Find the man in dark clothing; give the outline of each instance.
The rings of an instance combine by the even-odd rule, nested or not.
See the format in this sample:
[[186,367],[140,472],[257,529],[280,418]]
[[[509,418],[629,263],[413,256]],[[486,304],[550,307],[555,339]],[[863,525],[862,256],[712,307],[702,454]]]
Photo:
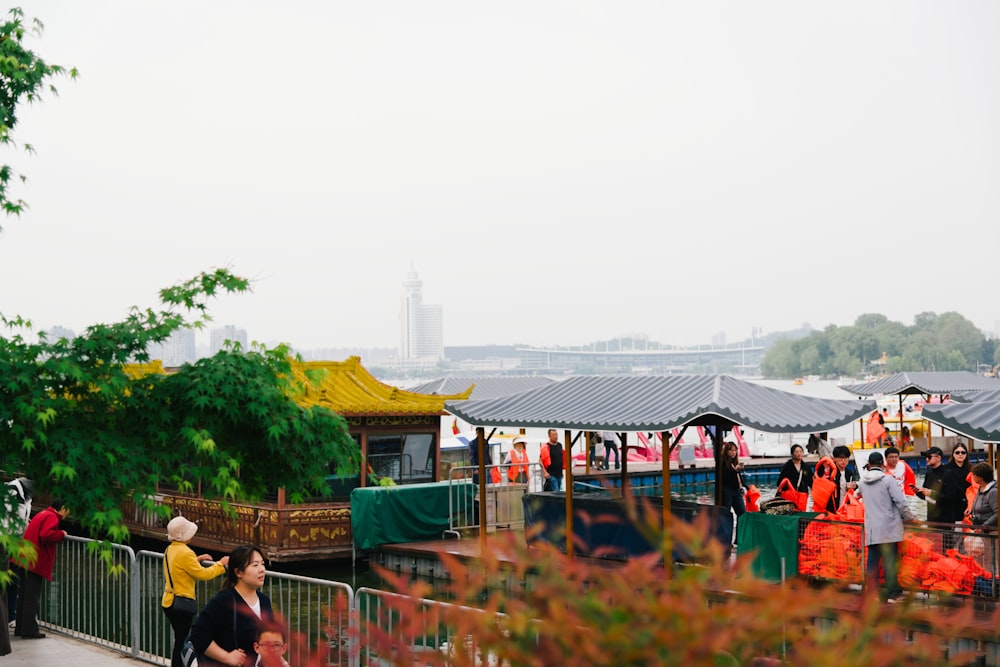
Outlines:
[[851,451],[847,446],[840,445],[834,447],[832,455],[836,466],[836,473],[833,480],[836,485],[836,490],[829,502],[827,510],[835,513],[844,504],[848,490],[856,489],[859,477],[856,469],[849,466],[851,458]]
[[928,449],[921,454],[927,461],[927,469],[923,486],[915,490],[916,495],[927,502],[927,521],[932,522],[940,522],[949,520],[948,508],[941,501],[942,488],[945,482],[946,470],[942,465],[943,451],[937,446]]
[[562,445],[558,439],[558,433],[556,429],[548,429],[548,442],[542,443],[540,451],[540,462],[543,468],[544,482],[543,491],[561,491],[562,481],[564,469],[564,458]]

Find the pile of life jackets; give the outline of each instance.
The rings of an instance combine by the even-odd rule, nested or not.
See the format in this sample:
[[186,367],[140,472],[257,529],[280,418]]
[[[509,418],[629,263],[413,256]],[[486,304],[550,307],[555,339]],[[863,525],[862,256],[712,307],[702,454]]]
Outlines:
[[901,586],[929,591],[941,591],[954,594],[970,595],[974,592],[978,579],[990,580],[992,576],[978,561],[976,556],[981,555],[985,548],[983,538],[973,535],[968,535],[961,539],[966,553],[962,553],[957,549],[948,549],[942,552],[930,537],[907,535],[901,547],[901,556],[898,571],[898,580]]
[[814,578],[844,580],[858,582],[862,581],[865,555],[864,536],[864,507],[850,490],[844,504],[837,512],[820,514],[809,523],[801,539],[798,557],[798,570],[800,574]]
[[[906,534],[900,548],[900,559],[898,569],[898,583],[905,588],[944,592],[962,595],[972,595],[979,587],[989,591],[992,575],[978,560],[986,551],[986,541],[977,535],[955,533],[955,539],[961,540],[962,550],[953,548],[941,550],[941,534]],[[798,572],[805,576],[821,579],[861,582],[864,576],[863,565],[868,557],[864,540],[864,506],[850,491],[844,505],[837,513],[820,514],[808,525],[801,539],[798,557]]]

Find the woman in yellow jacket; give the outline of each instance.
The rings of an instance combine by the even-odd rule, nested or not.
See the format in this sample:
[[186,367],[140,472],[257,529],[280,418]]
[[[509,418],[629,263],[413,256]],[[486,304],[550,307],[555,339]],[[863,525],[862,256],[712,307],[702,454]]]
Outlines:
[[167,526],[167,536],[170,543],[164,553],[164,569],[165,589],[160,603],[171,625],[174,635],[174,642],[170,667],[182,667],[181,650],[197,611],[197,605],[195,599],[195,580],[209,580],[225,573],[229,558],[225,556],[215,563],[206,567],[202,566],[201,561],[211,560],[211,556],[207,554],[197,556],[187,543],[195,536],[198,526],[180,515],[170,521]]

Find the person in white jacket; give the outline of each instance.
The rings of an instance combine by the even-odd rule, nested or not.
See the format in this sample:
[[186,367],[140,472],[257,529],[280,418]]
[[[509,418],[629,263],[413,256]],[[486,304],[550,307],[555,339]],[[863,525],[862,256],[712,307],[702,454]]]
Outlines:
[[897,580],[897,568],[900,544],[904,536],[904,521],[916,521],[916,515],[908,506],[905,496],[893,477],[886,475],[883,469],[884,461],[883,454],[876,450],[869,455],[868,463],[861,472],[861,482],[858,493],[863,499],[865,509],[864,532],[868,555],[866,565],[866,585],[877,590],[880,562],[885,571],[886,601],[892,603],[899,602],[903,594]]

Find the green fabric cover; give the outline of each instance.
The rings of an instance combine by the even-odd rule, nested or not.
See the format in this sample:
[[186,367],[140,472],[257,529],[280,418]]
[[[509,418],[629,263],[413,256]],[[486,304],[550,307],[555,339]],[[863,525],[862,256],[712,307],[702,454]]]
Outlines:
[[799,527],[800,518],[812,518],[817,514],[810,512],[787,515],[772,515],[759,512],[748,512],[739,517],[737,525],[738,536],[737,555],[742,556],[756,551],[751,569],[757,577],[770,581],[781,581],[782,573],[781,558],[785,558],[785,578],[796,577],[798,573]]
[[355,547],[364,550],[370,550],[384,544],[440,539],[443,532],[449,528],[449,488],[456,494],[455,508],[471,508],[476,486],[470,482],[454,484],[447,482],[403,485],[391,487],[374,487],[356,488],[351,493],[351,525]]

